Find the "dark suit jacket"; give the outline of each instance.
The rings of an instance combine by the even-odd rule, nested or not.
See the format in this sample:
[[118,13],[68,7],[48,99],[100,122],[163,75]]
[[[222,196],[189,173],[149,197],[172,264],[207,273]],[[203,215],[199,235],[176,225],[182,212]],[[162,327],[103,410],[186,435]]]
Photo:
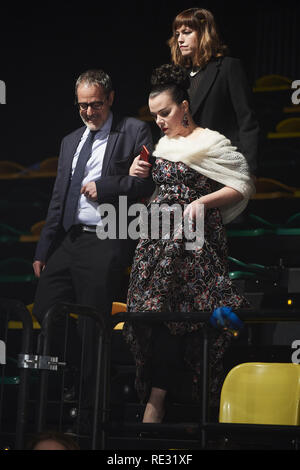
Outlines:
[[[141,151],[142,145],[146,145],[151,153],[153,149],[151,131],[146,123],[131,117],[121,117],[114,116],[111,130],[108,140],[103,162],[102,175],[96,182],[98,198],[98,203],[118,203],[118,196],[127,196],[130,201],[136,201],[149,196],[153,193],[155,187],[151,177],[146,179],[129,176],[129,169],[133,160]],[[62,141],[59,157],[57,175],[49,207],[45,225],[36,249],[35,260],[46,261],[55,248],[63,232],[62,225],[62,219],[65,200],[70,180],[72,162],[74,154],[86,127],[83,126],[65,137]]]
[[230,139],[233,145],[237,146],[239,151],[243,153],[249,164],[251,170],[254,174],[257,164],[257,159],[259,132],[259,127],[252,106],[252,93],[246,76],[241,63],[239,59],[228,57],[227,56],[210,61],[203,71],[203,75],[201,79],[200,85],[191,103],[191,111],[194,119],[197,124],[202,127],[217,131]]

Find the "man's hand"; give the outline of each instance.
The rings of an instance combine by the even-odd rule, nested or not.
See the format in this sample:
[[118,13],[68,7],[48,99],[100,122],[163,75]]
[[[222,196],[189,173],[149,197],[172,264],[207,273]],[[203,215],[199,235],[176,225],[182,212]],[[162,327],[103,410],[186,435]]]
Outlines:
[[84,194],[85,197],[93,201],[97,201],[97,192],[96,183],[94,182],[88,182],[88,183],[81,187],[81,194]]
[[141,178],[148,178],[150,171],[152,165],[148,162],[146,162],[140,159],[140,155],[138,155],[133,161],[133,162],[129,170],[129,175],[131,176],[135,176]]
[[35,276],[38,278],[40,277],[42,271],[45,267],[45,263],[37,260],[33,262],[33,268]]

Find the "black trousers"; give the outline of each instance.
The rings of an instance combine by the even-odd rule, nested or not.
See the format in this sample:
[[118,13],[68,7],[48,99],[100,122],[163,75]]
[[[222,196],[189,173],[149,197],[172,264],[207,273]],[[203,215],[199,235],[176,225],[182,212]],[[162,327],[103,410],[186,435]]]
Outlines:
[[[95,232],[84,232],[72,229],[65,236],[60,244],[48,260],[39,280],[35,297],[33,313],[41,324],[48,309],[59,302],[67,302],[90,306],[98,308],[105,314],[109,315],[114,297],[115,288],[121,280],[125,268],[119,264],[117,244],[119,240],[99,240]],[[89,382],[94,373],[96,354],[96,326],[95,321],[89,318],[80,316],[78,320],[78,328],[71,328],[71,346],[66,360],[69,365],[79,367],[82,360],[80,342],[85,342],[84,367],[83,376],[85,381]],[[50,354],[62,357],[64,338],[64,322],[62,318],[58,318],[53,322],[51,348]],[[77,339],[73,336],[77,334]]]

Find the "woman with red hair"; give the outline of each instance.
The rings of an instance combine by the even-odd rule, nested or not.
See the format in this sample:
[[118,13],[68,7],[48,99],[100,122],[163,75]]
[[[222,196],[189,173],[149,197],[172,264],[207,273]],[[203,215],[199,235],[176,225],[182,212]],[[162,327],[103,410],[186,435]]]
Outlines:
[[248,162],[251,172],[255,175],[257,155],[259,127],[251,103],[251,90],[240,60],[229,56],[227,47],[221,40],[213,14],[208,10],[200,8],[190,8],[179,13],[175,18],[172,26],[173,34],[168,43],[170,47],[172,63],[186,67],[189,71],[191,84],[189,91],[192,115],[195,122],[202,127],[212,129],[219,132],[229,139],[234,146],[244,155]]

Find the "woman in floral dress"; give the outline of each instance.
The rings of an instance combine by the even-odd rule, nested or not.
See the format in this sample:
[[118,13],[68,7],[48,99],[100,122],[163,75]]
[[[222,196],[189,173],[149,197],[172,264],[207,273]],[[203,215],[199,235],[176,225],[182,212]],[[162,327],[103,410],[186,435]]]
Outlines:
[[[151,169],[157,190],[148,206],[148,219],[141,222],[143,235],[137,246],[131,273],[127,304],[129,311],[180,312],[190,312],[213,311],[216,307],[227,306],[236,308],[248,306],[247,302],[236,290],[229,279],[227,263],[227,245],[224,224],[230,221],[244,209],[254,189],[245,158],[232,147],[230,141],[217,132],[197,127],[190,114],[187,90],[189,85],[186,71],[179,66],[167,64],[155,70],[152,79],[152,90],[149,97],[149,108],[158,125],[165,134],[159,141],[153,154],[156,158]],[[136,388],[141,399],[146,405],[143,422],[161,422],[164,416],[166,395],[179,384],[181,371],[187,368],[192,372],[194,395],[196,399],[200,397],[201,357],[201,331],[204,324],[200,321],[167,321],[162,324],[155,324],[148,322],[126,322],[123,331],[134,355],[136,363]],[[187,220],[195,227],[200,211],[204,209],[204,243],[195,244],[192,249],[188,247],[184,231],[175,224],[175,215],[171,220],[168,235],[153,236],[150,230],[154,207],[182,209],[182,221]],[[211,396],[218,400],[222,368],[222,358],[231,341],[231,332],[212,330],[210,344]],[[130,170],[130,175],[147,178],[151,165],[137,157]],[[163,220],[163,211],[159,211],[158,227],[162,230]],[[148,228],[148,237],[142,226]]]

